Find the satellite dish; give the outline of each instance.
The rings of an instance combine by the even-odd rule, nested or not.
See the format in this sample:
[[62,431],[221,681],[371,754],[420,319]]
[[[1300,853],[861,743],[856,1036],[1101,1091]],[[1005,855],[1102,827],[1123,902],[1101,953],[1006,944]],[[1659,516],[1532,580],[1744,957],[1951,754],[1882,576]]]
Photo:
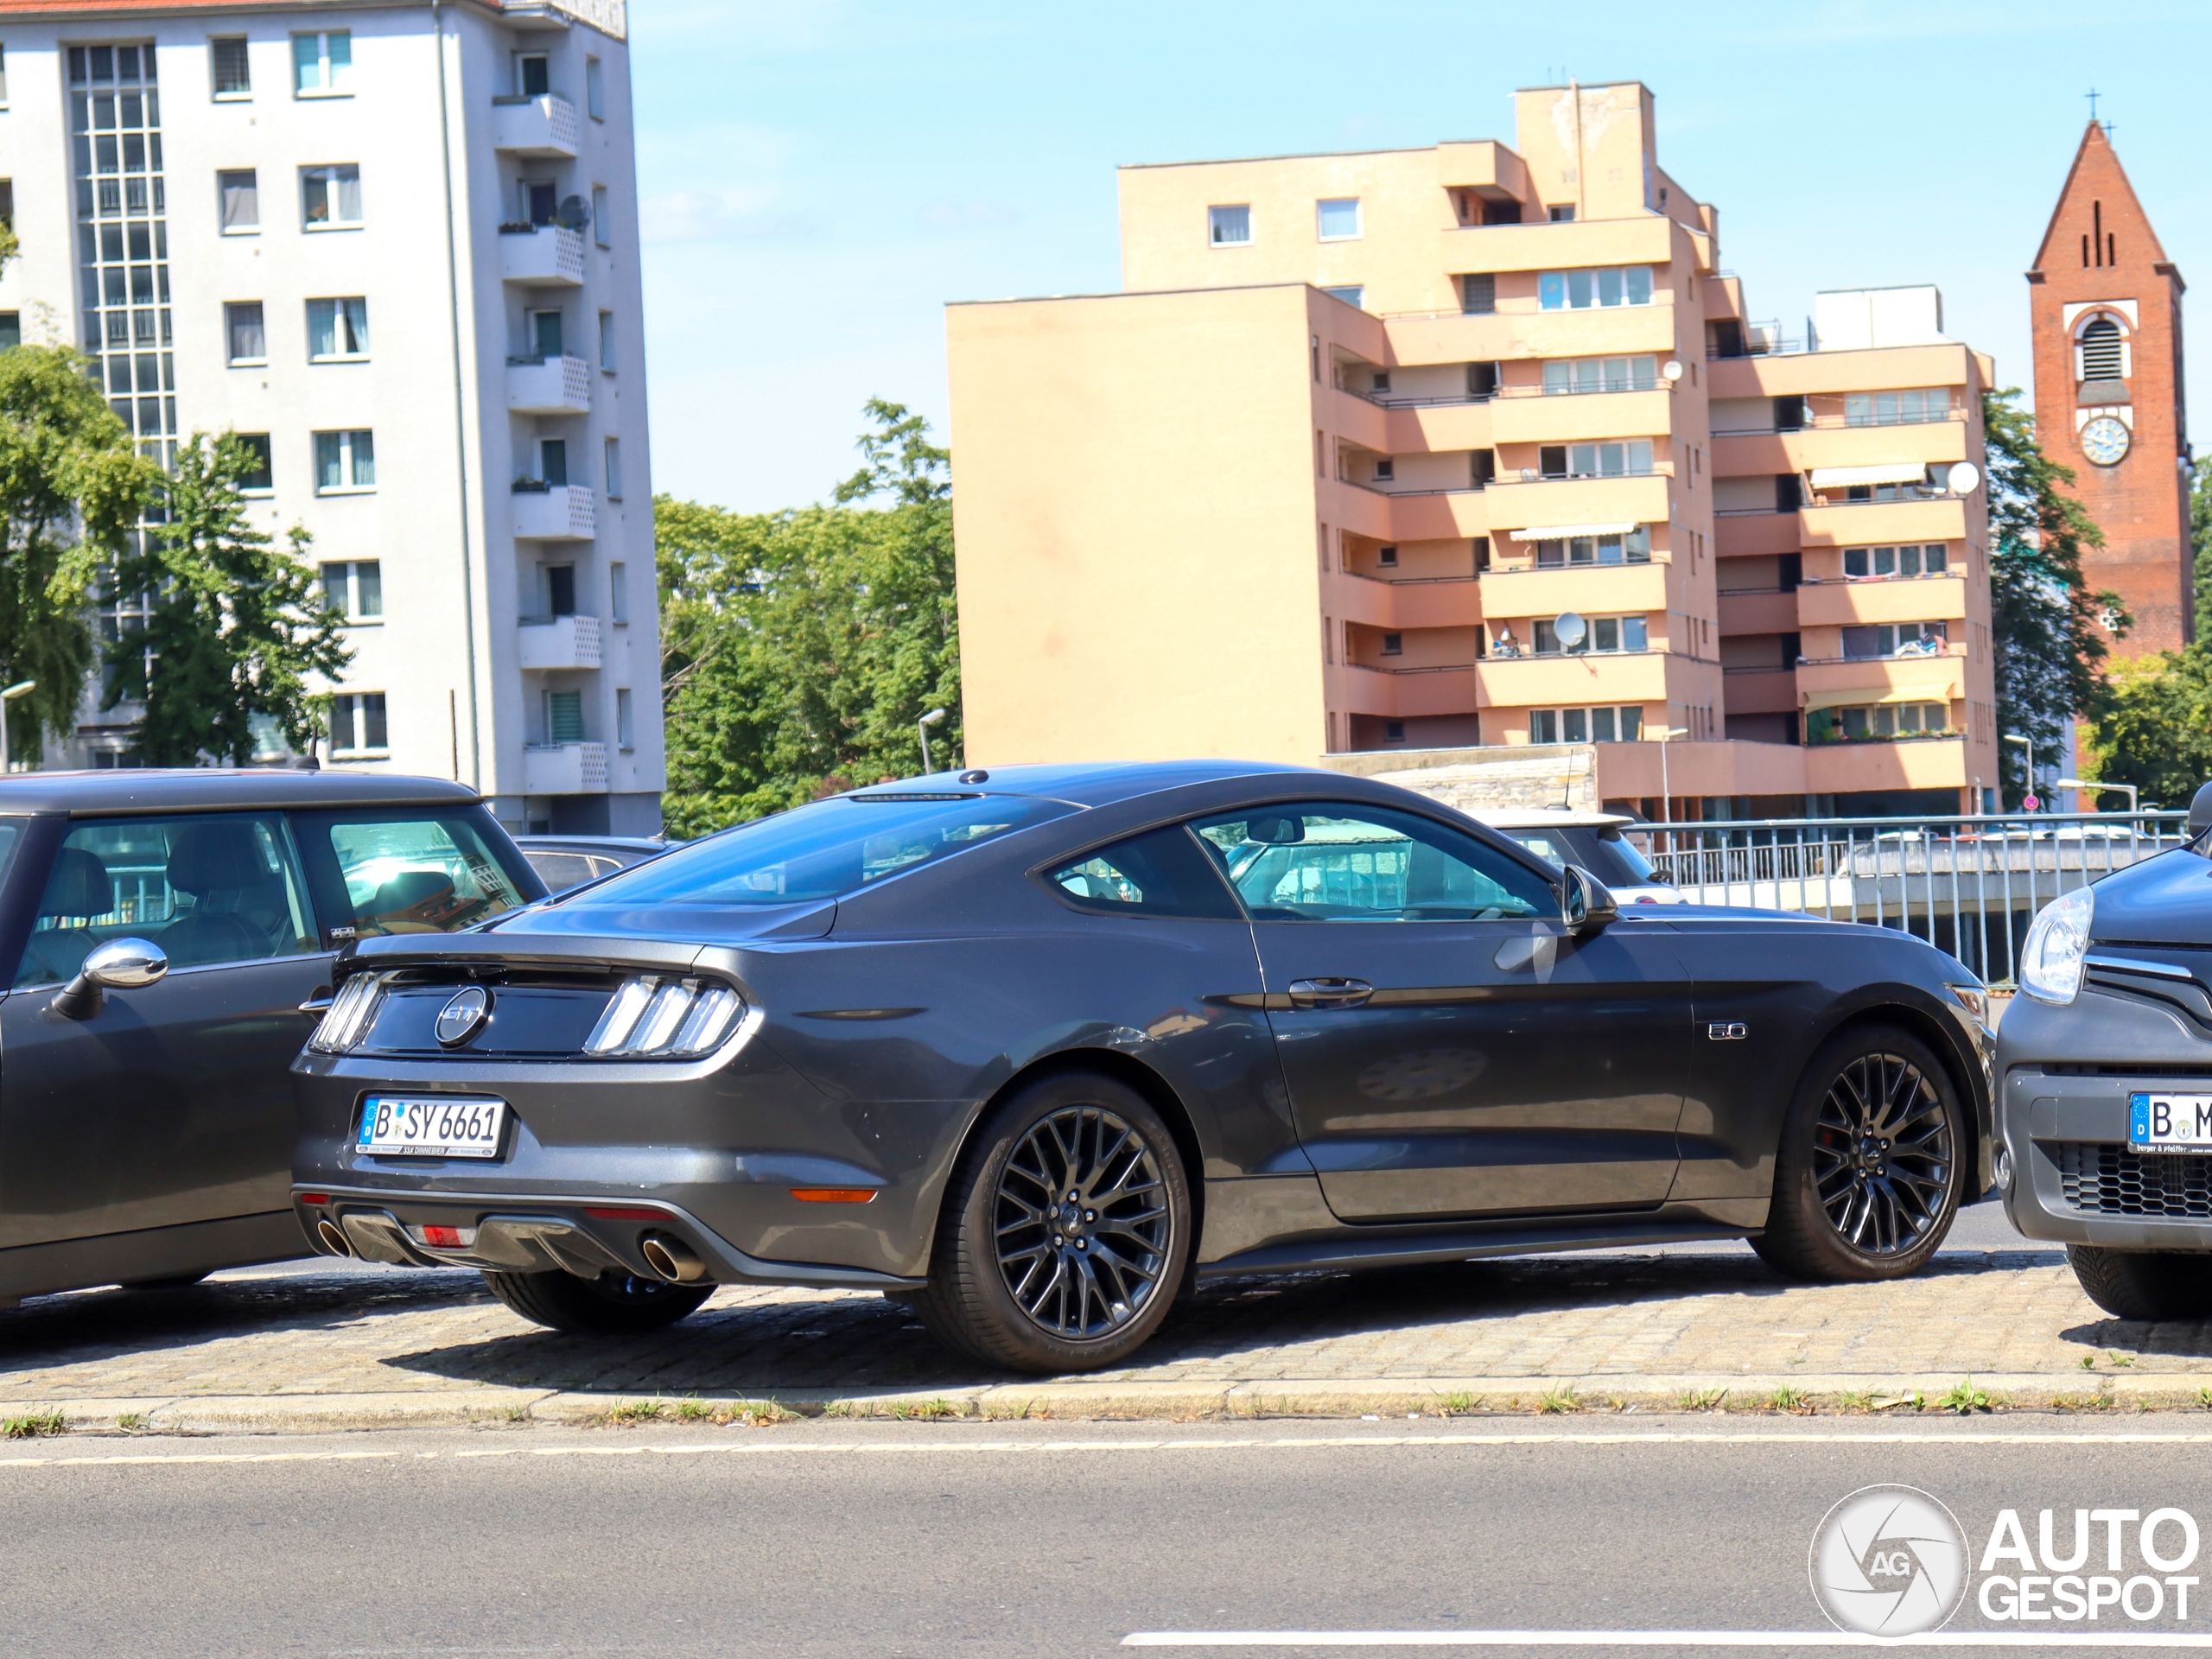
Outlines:
[[573,231],[581,231],[590,223],[589,211],[581,196],[572,194],[562,201],[555,214],[553,222],[558,226]]
[[1948,489],[1953,494],[1962,496],[1970,494],[1980,483],[1980,472],[1973,463],[1962,461],[1951,466],[1945,476]]
[[1660,372],[1663,378],[1671,383],[1677,382],[1684,376],[1684,366],[1679,359],[1670,359],[1662,365]]
[[1564,648],[1572,652],[1583,643],[1588,632],[1586,620],[1579,613],[1569,611],[1560,614],[1555,620],[1554,626],[1555,635]]

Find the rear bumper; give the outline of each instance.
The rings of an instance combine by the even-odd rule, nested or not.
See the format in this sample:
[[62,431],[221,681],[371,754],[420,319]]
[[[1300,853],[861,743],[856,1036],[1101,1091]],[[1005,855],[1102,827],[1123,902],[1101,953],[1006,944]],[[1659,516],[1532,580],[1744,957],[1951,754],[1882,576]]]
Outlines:
[[[561,1270],[588,1277],[612,1271],[658,1279],[639,1247],[645,1237],[657,1234],[685,1243],[708,1266],[708,1277],[719,1283],[888,1289],[918,1287],[924,1280],[832,1264],[764,1260],[740,1249],[683,1208],[665,1203],[585,1201],[574,1197],[496,1193],[396,1194],[389,1190],[302,1184],[295,1185],[292,1198],[302,1228],[324,1254],[339,1254],[321,1235],[320,1224],[327,1221],[341,1233],[353,1255],[394,1264],[522,1272]],[[467,1247],[445,1248],[425,1242],[423,1228],[458,1228],[474,1235]]]

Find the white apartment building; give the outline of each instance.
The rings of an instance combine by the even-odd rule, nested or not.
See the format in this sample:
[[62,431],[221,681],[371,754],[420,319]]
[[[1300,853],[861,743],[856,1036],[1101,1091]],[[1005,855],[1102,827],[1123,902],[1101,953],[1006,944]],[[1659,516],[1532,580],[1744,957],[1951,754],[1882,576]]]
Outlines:
[[[334,702],[327,760],[337,766],[453,777],[480,787],[510,828],[575,833],[655,833],[664,775],[632,110],[624,0],[12,0],[0,10],[0,162],[22,252],[0,279],[0,341],[67,340],[92,356],[112,403],[149,453],[165,456],[190,433],[236,431],[264,454],[254,515],[273,537],[302,524],[355,654]],[[130,765],[129,709],[102,714],[93,690],[75,739],[49,765]]]

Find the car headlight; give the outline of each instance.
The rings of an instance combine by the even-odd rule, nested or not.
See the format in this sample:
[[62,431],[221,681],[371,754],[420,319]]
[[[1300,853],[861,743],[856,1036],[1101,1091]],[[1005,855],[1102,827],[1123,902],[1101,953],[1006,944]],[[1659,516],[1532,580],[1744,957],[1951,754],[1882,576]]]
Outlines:
[[2075,1001],[2082,983],[2094,909],[2093,889],[2084,887],[2063,895],[2043,908],[2031,927],[2022,950],[2018,976],[2021,989],[2040,1001],[2062,1006]]
[[585,1052],[596,1057],[668,1058],[695,1057],[716,1049],[747,1014],[746,1003],[734,988],[700,979],[649,975],[628,978],[619,987],[585,1045]]

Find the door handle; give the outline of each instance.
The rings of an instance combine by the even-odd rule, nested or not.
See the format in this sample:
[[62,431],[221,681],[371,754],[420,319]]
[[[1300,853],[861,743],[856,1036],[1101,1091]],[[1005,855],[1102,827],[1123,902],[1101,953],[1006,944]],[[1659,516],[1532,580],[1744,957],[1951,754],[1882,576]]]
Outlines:
[[319,988],[310,999],[297,1005],[297,1012],[318,1019],[329,1009],[335,999],[328,988]]
[[1287,989],[1293,1007],[1319,1009],[1357,1007],[1366,1002],[1375,993],[1370,983],[1356,978],[1325,976],[1291,982]]

